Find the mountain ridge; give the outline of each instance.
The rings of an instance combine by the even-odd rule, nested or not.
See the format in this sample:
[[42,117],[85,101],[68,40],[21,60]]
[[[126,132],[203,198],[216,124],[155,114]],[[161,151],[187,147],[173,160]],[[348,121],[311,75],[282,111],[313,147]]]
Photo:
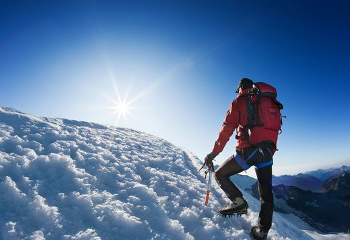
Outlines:
[[274,186],[282,184],[288,186],[294,186],[306,191],[309,190],[315,192],[324,192],[324,185],[326,181],[339,174],[350,171],[350,166],[344,166],[325,169],[320,169],[297,174],[295,175],[288,175],[274,176],[272,181]]

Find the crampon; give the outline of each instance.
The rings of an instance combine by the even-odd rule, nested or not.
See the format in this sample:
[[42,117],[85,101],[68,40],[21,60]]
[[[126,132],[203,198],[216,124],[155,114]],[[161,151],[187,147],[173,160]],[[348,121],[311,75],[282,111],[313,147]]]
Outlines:
[[241,209],[243,210],[228,212],[220,212],[222,216],[226,218],[227,217],[236,217],[241,216],[247,214],[247,209]]

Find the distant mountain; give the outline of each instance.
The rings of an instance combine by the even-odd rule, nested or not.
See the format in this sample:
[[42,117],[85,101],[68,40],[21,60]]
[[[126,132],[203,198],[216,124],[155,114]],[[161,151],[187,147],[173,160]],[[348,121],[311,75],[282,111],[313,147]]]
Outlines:
[[337,175],[328,179],[323,185],[320,191],[323,192],[327,192],[332,190],[337,191],[339,188],[340,182],[339,184],[340,179],[347,173],[341,173]]
[[[346,171],[348,172],[343,172],[327,180],[323,186],[322,191],[327,193],[329,194],[333,194],[338,193],[336,194],[343,199],[341,200],[349,200],[348,197],[350,197],[350,171]],[[345,199],[342,198],[347,198]]]
[[313,176],[301,173],[300,174],[294,175],[284,175],[276,177],[277,176],[273,176],[272,182],[274,186],[284,184],[282,185],[290,186],[294,186],[304,190],[309,190],[314,192],[318,192],[321,189],[323,182],[321,181],[317,178]]
[[324,182],[328,179],[341,173],[345,172],[350,171],[350,166],[347,166],[343,165],[342,167],[326,169],[320,169],[313,171],[305,172],[305,174],[310,175],[315,177],[321,181]]
[[334,176],[345,172],[350,171],[350,166],[343,166],[338,168],[322,169],[296,174],[298,175],[290,175],[274,176],[272,181],[274,186],[280,185],[282,184],[286,186],[294,186],[306,191],[309,190],[315,192],[323,192],[325,191],[323,187],[326,181]]

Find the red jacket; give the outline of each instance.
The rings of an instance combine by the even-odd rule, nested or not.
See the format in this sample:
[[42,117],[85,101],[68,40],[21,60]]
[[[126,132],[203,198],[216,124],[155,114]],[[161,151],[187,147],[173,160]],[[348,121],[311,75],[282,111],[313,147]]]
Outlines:
[[[265,126],[254,127],[252,131],[251,136],[249,140],[244,136],[243,127],[247,124],[248,120],[247,101],[244,96],[248,93],[250,89],[247,89],[240,92],[238,96],[232,103],[228,111],[225,119],[222,126],[220,133],[212,151],[213,153],[217,155],[222,151],[232,135],[235,129],[237,129],[237,143],[236,147],[238,151],[242,149],[264,141],[268,141],[273,142],[276,147],[277,142],[278,132],[277,128],[273,129]],[[265,101],[271,101],[271,106],[275,107],[270,99],[266,99]]]

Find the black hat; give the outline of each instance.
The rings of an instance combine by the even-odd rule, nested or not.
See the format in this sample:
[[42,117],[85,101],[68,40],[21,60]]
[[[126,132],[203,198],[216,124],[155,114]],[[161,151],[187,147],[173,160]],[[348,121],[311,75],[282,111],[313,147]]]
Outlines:
[[247,78],[242,78],[240,81],[240,82],[236,91],[237,94],[239,91],[240,86],[243,90],[250,88],[252,88],[254,83],[251,79]]

